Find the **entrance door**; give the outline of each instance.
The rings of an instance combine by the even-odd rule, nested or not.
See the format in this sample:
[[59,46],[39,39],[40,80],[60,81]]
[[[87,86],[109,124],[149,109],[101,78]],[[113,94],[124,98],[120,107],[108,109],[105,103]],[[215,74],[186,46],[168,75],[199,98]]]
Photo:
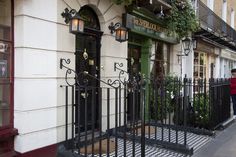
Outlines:
[[[141,70],[141,47],[139,46],[129,45],[128,50],[128,70],[129,76],[130,78],[134,78],[137,80],[141,79],[140,78]],[[127,111],[128,115],[127,116],[128,120],[139,120],[141,116],[139,115],[141,114],[140,111],[140,91],[138,90],[134,91],[129,91],[128,94],[128,106]],[[133,101],[135,100],[136,102]]]
[[[81,74],[78,78],[79,84],[78,89],[80,89],[79,96],[78,95],[76,99],[80,105],[80,110],[76,113],[81,115],[80,116],[80,127],[81,131],[85,131],[85,126],[87,126],[86,130],[90,130],[93,124],[97,129],[98,125],[98,120],[97,122],[99,109],[98,92],[99,82],[100,81],[96,80],[100,78],[100,73],[99,69],[100,65],[100,44],[101,32],[93,30],[86,29],[85,31],[86,31],[84,35],[77,35],[76,38],[76,70],[77,74]],[[92,120],[92,116],[94,116],[95,121],[93,123]],[[94,105],[94,110],[92,110],[92,105]],[[86,73],[89,75],[85,75],[81,73]]]

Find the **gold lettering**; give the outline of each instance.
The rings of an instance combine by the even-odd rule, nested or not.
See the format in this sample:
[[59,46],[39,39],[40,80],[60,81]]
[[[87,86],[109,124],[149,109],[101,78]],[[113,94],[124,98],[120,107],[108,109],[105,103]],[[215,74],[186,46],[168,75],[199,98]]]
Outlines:
[[162,32],[166,31],[166,30],[158,25],[157,25],[153,23],[151,23],[145,20],[137,18],[134,18],[133,22],[134,24],[135,25],[143,27],[157,32]]

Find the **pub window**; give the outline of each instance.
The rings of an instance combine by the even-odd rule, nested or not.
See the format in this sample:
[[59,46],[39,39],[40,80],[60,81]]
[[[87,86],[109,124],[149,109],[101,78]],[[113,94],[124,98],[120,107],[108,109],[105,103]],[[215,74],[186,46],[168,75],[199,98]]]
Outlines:
[[154,65],[152,69],[151,70],[155,77],[156,78],[161,78],[167,75],[168,75],[169,71],[170,63],[169,65],[170,51],[170,45],[169,45],[166,43],[159,41],[154,41],[155,53],[154,51],[155,56],[153,62],[154,60]]
[[13,67],[12,66],[12,49],[13,51],[12,42],[12,8],[11,4],[12,5],[10,0],[0,0],[0,130],[10,127],[12,123],[12,110],[13,112],[12,103],[12,97],[11,93],[12,87],[12,81],[13,83],[11,72]]
[[198,79],[201,78],[206,78],[206,54],[201,52],[194,52],[194,78]]

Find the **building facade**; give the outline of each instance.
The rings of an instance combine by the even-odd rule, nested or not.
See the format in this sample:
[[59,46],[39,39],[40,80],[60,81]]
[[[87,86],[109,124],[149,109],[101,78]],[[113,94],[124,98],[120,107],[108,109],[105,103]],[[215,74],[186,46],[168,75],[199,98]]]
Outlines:
[[[177,42],[175,38],[167,38],[166,31],[160,23],[155,18],[148,18],[145,11],[141,17],[134,12],[142,12],[141,10],[135,9],[126,12],[124,6],[116,5],[108,0],[101,1],[97,0],[93,1],[60,0],[44,1],[18,1],[0,0],[1,14],[0,20],[1,24],[1,59],[1,102],[0,137],[6,137],[5,141],[1,142],[4,147],[0,152],[6,156],[11,156],[14,151],[21,156],[35,156],[44,152],[55,153],[57,143],[64,141],[65,119],[64,103],[65,99],[62,94],[66,91],[60,86],[66,84],[65,79],[65,70],[60,70],[60,59],[70,59],[71,62],[69,66],[77,72],[85,71],[102,80],[106,80],[110,78],[117,78],[119,72],[114,71],[114,63],[123,63],[123,69],[134,75],[141,73],[148,75],[152,72],[161,76],[171,72],[171,61],[170,57],[174,46]],[[84,35],[73,35],[69,33],[69,28],[61,15],[65,8],[76,9],[85,20],[86,18]],[[115,41],[114,35],[110,33],[108,26],[112,23],[122,22],[125,16],[134,20],[124,22],[130,30],[129,35],[129,41],[121,43]],[[156,27],[150,29],[139,22],[143,21]],[[84,62],[86,54],[88,58],[88,62]],[[8,131],[4,126],[9,126]],[[155,64],[159,68],[153,68]],[[132,21],[137,21],[134,23],[128,23]],[[111,114],[111,119],[115,116]]]
[[[77,72],[86,72],[101,80],[115,79],[119,76],[119,71],[114,70],[115,64],[123,65],[122,69],[126,71],[132,76],[143,74],[149,77],[151,73],[156,77],[163,77],[169,74],[182,77],[208,78],[213,77],[228,77],[227,73],[235,64],[236,57],[232,49],[218,43],[213,43],[207,39],[199,36],[203,34],[195,34],[196,44],[192,48],[192,52],[187,56],[183,56],[181,44],[174,36],[168,36],[167,31],[160,19],[152,12],[147,11],[147,9],[152,9],[158,6],[156,11],[160,12],[171,9],[170,4],[157,1],[150,2],[144,7],[140,6],[132,7],[127,9],[122,5],[117,5],[108,0],[39,0],[26,1],[20,0],[0,0],[0,156],[12,157],[14,153],[20,156],[41,156],[50,157],[56,155],[57,144],[65,140],[65,98],[64,96],[65,90],[62,86],[66,84],[65,79],[66,70],[60,68],[60,63],[61,59],[70,59],[69,67]],[[64,19],[61,15],[66,9],[75,9],[85,21],[84,35],[74,35],[69,32],[69,26],[65,23]],[[129,36],[128,41],[120,43],[116,41],[114,36],[108,28],[113,23],[121,22],[129,31]],[[112,106],[110,117],[114,120],[114,106]],[[103,114],[103,125],[106,125],[106,114]],[[231,16],[227,23],[234,23]],[[73,82],[75,77],[72,75],[69,79]],[[96,82],[92,82],[93,85],[99,86]],[[111,128],[114,124],[115,123],[111,123]],[[232,11],[231,15],[235,15]]]
[[[194,78],[207,78],[220,77],[227,78],[231,76],[230,71],[234,66],[235,62],[234,54],[236,49],[235,48],[235,16],[234,11],[236,6],[234,1],[226,0],[219,1],[209,0],[197,1],[193,1],[194,5],[195,5],[196,13],[199,19],[201,28],[198,32],[195,33],[193,37],[197,40],[194,49],[194,72],[193,74]],[[226,56],[231,56],[230,58]]]

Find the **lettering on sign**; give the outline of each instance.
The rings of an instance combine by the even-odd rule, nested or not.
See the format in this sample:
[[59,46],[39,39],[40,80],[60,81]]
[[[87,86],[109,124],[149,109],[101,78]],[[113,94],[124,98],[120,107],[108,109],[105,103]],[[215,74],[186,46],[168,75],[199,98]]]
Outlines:
[[167,31],[163,28],[155,24],[139,18],[135,18],[134,17],[133,22],[136,26],[140,26],[154,31],[159,32],[163,32]]
[[170,35],[169,36],[168,31],[161,22],[162,21],[158,21],[158,19],[145,18],[138,17],[134,15],[128,14],[124,14],[123,17],[123,22],[125,27],[129,29],[129,30],[142,35],[145,36],[155,39],[161,40],[170,43],[178,43],[178,42],[177,38],[173,35]]

